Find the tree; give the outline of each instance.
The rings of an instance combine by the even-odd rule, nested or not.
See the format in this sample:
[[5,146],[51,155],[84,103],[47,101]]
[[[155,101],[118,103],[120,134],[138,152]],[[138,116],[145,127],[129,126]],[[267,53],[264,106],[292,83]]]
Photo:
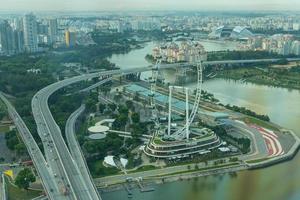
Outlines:
[[105,86],[101,87],[101,89],[102,93],[103,92],[106,97],[109,92],[110,92],[111,88],[108,86]]
[[115,111],[117,107],[116,104],[112,103],[108,104],[108,106],[111,110],[112,111],[114,112]]
[[119,113],[121,114],[128,115],[129,111],[127,107],[122,105],[120,105],[118,109]]
[[15,184],[20,188],[25,189],[27,190],[29,187],[30,183],[32,183],[36,181],[36,179],[34,175],[30,169],[28,168],[26,168],[24,169],[18,173],[18,174],[15,180]]
[[5,117],[6,113],[5,111],[0,110],[0,120],[1,120]]
[[128,115],[121,113],[122,114],[118,115],[116,119],[113,123],[113,128],[117,128],[115,129],[120,130],[124,128],[125,128],[125,126],[128,120]]
[[15,148],[17,155],[22,155],[26,152],[26,148],[24,144],[25,143],[20,143],[16,145]]
[[128,108],[129,109],[133,111],[134,111],[134,106],[133,101],[129,100],[128,99],[125,103]]
[[131,130],[134,144],[136,145],[140,143],[140,138],[142,135],[147,133],[147,127],[145,123],[135,123],[131,125]]
[[95,99],[88,98],[85,103],[86,105],[87,110],[90,112],[95,112],[96,110],[96,105],[97,101],[93,100]]
[[139,113],[134,112],[131,116],[132,122],[135,123],[139,123],[140,121],[140,117]]
[[13,150],[15,150],[16,145],[20,144],[19,143],[19,140],[17,134],[15,130],[14,130],[7,132],[5,135],[6,143],[6,147],[7,145],[8,149]]
[[281,65],[285,65],[288,64],[288,60],[284,58],[279,60],[278,59],[277,64]]
[[101,103],[99,103],[99,112],[102,113],[103,113],[106,108],[106,105]]

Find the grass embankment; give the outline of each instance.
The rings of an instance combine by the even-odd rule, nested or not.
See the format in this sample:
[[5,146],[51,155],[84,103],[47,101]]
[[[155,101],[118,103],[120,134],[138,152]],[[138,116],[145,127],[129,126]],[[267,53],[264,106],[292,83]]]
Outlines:
[[264,121],[250,116],[248,116],[244,118],[244,120],[246,123],[255,124],[264,128],[269,129],[275,131],[279,131],[278,127],[275,126],[270,123]]
[[270,158],[266,157],[268,158],[263,158],[259,159],[246,161],[246,163],[252,164],[262,162],[267,160]]
[[30,200],[41,195],[42,193],[41,191],[27,190],[22,190],[10,183],[10,182],[7,177],[6,180],[6,186],[8,197],[9,200]]
[[238,68],[225,70],[218,73],[217,77],[222,78],[226,78],[236,80],[244,80],[248,82],[264,85],[268,85],[271,86],[288,88],[295,89],[299,89],[300,91],[300,73],[295,70],[287,69],[262,68],[254,67],[250,67],[246,68]]
[[232,162],[234,163],[230,163],[219,165],[208,167],[196,169],[197,168],[184,171],[176,172],[168,174],[161,174],[158,176],[169,176],[174,175],[185,174],[190,173],[199,172],[215,169],[220,169],[226,167],[228,167],[237,166],[241,164],[238,162]]

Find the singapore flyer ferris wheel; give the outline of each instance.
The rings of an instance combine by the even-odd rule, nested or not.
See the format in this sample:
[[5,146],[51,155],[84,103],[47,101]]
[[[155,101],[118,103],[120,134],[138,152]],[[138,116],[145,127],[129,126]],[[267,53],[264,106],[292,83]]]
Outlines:
[[[203,55],[205,52],[203,47],[196,44],[192,43],[190,51],[193,56],[191,60],[186,64],[191,65],[196,65],[197,77],[197,83],[196,90],[193,103],[190,110],[189,95],[189,88],[180,86],[169,86],[169,99],[168,106],[169,104],[168,115],[168,126],[167,130],[168,136],[172,137],[180,138],[184,138],[189,139],[189,127],[193,122],[198,110],[200,102],[201,97],[202,81],[203,83],[202,76],[202,69]],[[185,115],[186,117],[184,126],[178,127],[176,131],[172,131],[171,135],[171,129],[172,109],[173,111],[172,102],[172,94],[173,90],[179,89],[179,88],[184,90],[186,94],[185,103]],[[152,69],[152,75],[150,89],[151,87],[151,95],[150,102],[152,110],[152,118],[155,124],[156,133],[161,127],[160,122],[158,114],[159,112],[157,103],[155,99],[156,93],[157,95],[158,84],[161,79],[162,75],[161,68],[160,69],[161,62],[161,58],[158,58],[155,65]]]
[[[195,93],[191,94],[191,88],[179,85],[173,85],[159,84],[160,69],[165,69],[161,62],[166,60],[157,60],[156,65],[153,67],[151,83],[151,100],[153,119],[155,125],[151,137],[143,150],[146,155],[156,159],[162,159],[175,160],[188,157],[195,155],[201,155],[210,152],[210,150],[219,147],[221,144],[221,140],[212,130],[195,122],[198,113],[199,107],[201,100],[202,80],[203,68],[203,63],[206,59],[207,55],[202,45],[191,41],[189,44],[183,47],[187,54],[187,58],[184,63],[178,62],[166,64],[179,68],[185,69],[192,67],[193,72],[196,72],[197,81],[196,86]],[[161,116],[168,120],[158,120]],[[158,115],[159,111],[163,111],[163,115]],[[158,58],[164,58],[162,56]]]

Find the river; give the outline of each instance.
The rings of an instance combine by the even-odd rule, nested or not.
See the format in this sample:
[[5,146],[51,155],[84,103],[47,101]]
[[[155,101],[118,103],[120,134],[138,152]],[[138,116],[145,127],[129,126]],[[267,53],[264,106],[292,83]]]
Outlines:
[[[282,163],[274,166],[263,169],[238,172],[236,177],[231,177],[227,175],[204,177],[199,178],[196,180],[173,182],[155,186],[155,191],[150,193],[140,193],[138,189],[134,190],[133,200],[164,200],[168,199],[177,200],[300,200],[300,169],[300,153],[291,161]],[[204,82],[203,89],[213,93],[221,102],[225,104],[229,103],[233,105],[243,106],[259,113],[269,115],[272,121],[288,128],[293,129],[300,137],[300,91],[266,86],[221,79],[215,79]],[[123,68],[137,67],[149,65],[144,58],[147,53],[150,53],[154,45],[153,43],[148,43],[143,49],[135,50],[123,55],[114,55],[110,60]],[[231,43],[217,43],[204,41],[203,44],[208,51],[231,49],[235,49],[235,44]],[[127,199],[127,193],[123,190],[101,194],[104,200],[120,200]],[[142,77],[146,77],[150,74],[145,73]],[[193,88],[196,84],[190,84]]]

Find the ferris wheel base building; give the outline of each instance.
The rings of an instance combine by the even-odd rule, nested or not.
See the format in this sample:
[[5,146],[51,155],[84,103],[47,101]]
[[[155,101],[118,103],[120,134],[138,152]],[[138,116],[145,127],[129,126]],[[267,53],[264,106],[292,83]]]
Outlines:
[[145,148],[144,151],[145,154],[151,157],[163,159],[179,159],[196,155],[203,155],[211,152],[211,150],[221,147],[222,143],[220,139],[214,132],[209,129],[203,128],[204,129],[199,129],[193,130],[192,128],[190,133],[191,137],[190,139],[174,140],[165,140],[159,137],[155,137],[151,139],[151,140]]

